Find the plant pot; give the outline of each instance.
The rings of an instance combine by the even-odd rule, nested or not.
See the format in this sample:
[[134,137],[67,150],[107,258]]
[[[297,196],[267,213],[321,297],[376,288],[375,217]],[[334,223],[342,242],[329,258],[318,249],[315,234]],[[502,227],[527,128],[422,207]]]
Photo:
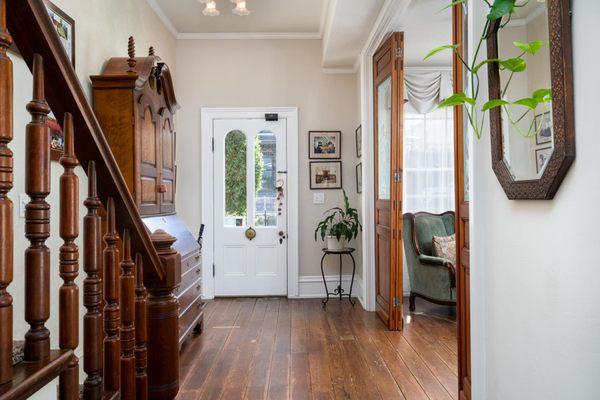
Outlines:
[[327,236],[327,249],[331,251],[340,251],[345,249],[345,239],[341,238],[339,241],[335,236]]

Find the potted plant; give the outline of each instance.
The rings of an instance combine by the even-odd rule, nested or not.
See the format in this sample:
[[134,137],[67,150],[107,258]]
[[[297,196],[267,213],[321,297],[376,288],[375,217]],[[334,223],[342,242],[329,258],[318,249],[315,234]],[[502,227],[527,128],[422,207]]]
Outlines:
[[323,220],[319,222],[315,230],[315,242],[319,234],[324,242],[326,238],[327,249],[333,251],[338,251],[343,250],[346,246],[346,242],[351,240],[357,237],[359,231],[362,231],[362,226],[359,220],[357,210],[350,207],[348,197],[344,189],[343,193],[344,197],[344,208],[336,207],[330,209],[325,212],[326,216]]

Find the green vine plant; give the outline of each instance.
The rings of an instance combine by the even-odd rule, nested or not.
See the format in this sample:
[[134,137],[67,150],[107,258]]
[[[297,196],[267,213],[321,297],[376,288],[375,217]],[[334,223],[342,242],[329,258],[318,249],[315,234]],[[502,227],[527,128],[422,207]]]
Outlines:
[[324,213],[328,215],[323,220],[319,222],[315,230],[314,235],[315,241],[318,241],[318,234],[324,242],[326,236],[334,236],[339,241],[342,237],[349,241],[357,237],[359,232],[362,231],[362,226],[359,220],[357,209],[350,207],[348,197],[344,189],[343,191],[344,201],[344,208],[336,207],[329,209]]
[[[535,110],[540,106],[548,109],[552,99],[552,93],[550,88],[543,88],[535,90],[530,97],[522,98],[512,102],[506,99],[507,92],[514,75],[526,71],[527,63],[523,57],[529,54],[533,57],[545,44],[549,46],[548,42],[538,40],[525,43],[516,41],[512,44],[522,51],[519,56],[506,59],[485,59],[478,62],[483,43],[486,41],[489,29],[495,21],[505,19],[498,28],[503,29],[509,22],[516,9],[526,6],[531,0],[518,1],[514,0],[482,0],[489,9],[483,30],[471,59],[465,60],[458,44],[443,45],[432,50],[426,55],[425,60],[445,50],[451,50],[455,53],[467,72],[469,94],[462,92],[455,93],[441,102],[438,106],[439,108],[459,106],[464,106],[469,123],[478,139],[481,138],[484,127],[486,113],[497,107],[502,107],[510,123],[522,136],[528,138],[540,133],[542,126],[535,128],[535,119],[531,117],[531,123],[526,131],[518,125],[528,115],[535,115]],[[498,63],[500,71],[509,71],[509,76],[505,85],[501,90],[500,98],[490,99],[478,110],[477,104],[480,93],[480,79],[479,75],[481,68],[491,63]],[[444,9],[468,2],[466,0],[455,0]],[[516,116],[513,110],[517,109]]]

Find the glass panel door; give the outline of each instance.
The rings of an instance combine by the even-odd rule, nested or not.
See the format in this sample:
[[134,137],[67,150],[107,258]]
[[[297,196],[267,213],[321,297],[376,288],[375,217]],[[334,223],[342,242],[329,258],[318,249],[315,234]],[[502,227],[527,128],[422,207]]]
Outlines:
[[392,78],[391,76],[380,83],[377,89],[378,95],[378,102],[377,106],[378,112],[378,166],[378,198],[381,200],[389,200],[391,197],[391,139],[392,113]]

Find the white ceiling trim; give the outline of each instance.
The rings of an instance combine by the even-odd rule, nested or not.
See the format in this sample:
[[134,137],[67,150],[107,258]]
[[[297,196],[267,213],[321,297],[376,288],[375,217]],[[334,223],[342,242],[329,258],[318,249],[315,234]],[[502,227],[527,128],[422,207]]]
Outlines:
[[263,40],[267,39],[276,40],[314,40],[321,39],[321,34],[318,32],[213,32],[209,32],[207,33],[178,33],[176,36],[177,39],[186,40]]
[[149,5],[157,15],[162,22],[169,31],[177,38],[179,34],[175,27],[171,21],[164,12],[158,3],[154,0],[146,0]]

